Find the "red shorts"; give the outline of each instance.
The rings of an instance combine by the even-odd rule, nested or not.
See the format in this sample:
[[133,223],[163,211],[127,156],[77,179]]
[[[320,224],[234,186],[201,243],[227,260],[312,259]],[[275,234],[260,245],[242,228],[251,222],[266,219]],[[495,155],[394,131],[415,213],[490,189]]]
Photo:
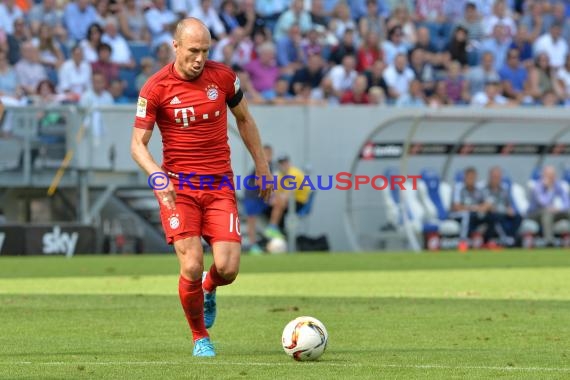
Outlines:
[[210,244],[221,241],[241,243],[241,236],[235,192],[228,187],[217,190],[191,190],[187,188],[176,193],[176,209],[171,212],[159,199],[161,221],[165,234],[167,243],[171,245],[176,241],[194,236],[201,236]]

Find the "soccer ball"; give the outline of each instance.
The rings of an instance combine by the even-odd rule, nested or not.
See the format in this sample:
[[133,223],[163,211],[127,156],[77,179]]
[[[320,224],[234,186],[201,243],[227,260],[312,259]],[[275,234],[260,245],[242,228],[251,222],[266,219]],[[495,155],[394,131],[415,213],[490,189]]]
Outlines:
[[317,319],[309,316],[301,316],[289,322],[285,327],[282,334],[282,345],[285,352],[296,360],[301,361],[317,360],[325,351],[328,341],[328,333],[323,323]]
[[273,238],[267,243],[266,248],[269,253],[275,254],[279,254],[287,252],[287,242],[282,238]]

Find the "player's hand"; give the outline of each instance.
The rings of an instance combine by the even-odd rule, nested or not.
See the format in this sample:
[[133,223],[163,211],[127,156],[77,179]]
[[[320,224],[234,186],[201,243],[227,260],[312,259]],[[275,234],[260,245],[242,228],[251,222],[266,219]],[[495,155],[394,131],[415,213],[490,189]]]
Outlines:
[[166,206],[169,210],[174,211],[176,207],[175,201],[176,199],[176,194],[173,183],[169,182],[167,188],[160,190],[156,190],[156,195],[160,203]]
[[272,194],[274,190],[273,181],[274,179],[272,173],[268,170],[256,170],[256,176],[258,177],[257,184],[259,187],[259,195],[267,204],[270,200]]

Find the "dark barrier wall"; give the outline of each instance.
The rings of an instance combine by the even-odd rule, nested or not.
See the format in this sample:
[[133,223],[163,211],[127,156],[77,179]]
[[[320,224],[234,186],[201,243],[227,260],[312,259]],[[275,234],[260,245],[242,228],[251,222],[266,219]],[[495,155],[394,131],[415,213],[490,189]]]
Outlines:
[[0,226],[0,255],[62,255],[71,256],[75,254],[95,253],[96,233],[93,227],[71,224],[56,224],[54,225],[46,225]]

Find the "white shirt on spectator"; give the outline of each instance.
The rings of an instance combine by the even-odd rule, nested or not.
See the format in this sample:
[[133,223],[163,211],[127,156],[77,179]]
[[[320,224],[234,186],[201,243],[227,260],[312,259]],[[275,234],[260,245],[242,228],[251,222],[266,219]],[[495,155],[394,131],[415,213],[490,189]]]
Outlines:
[[565,67],[561,67],[558,71],[557,74],[557,78],[561,80],[561,81],[564,85],[565,95],[568,99],[570,96],[570,73]]
[[346,91],[351,89],[358,74],[356,70],[352,70],[351,72],[347,72],[342,65],[336,65],[330,70],[328,75],[331,79],[332,85],[335,91]]
[[92,72],[91,65],[86,60],[82,61],[78,67],[73,60],[69,59],[61,67],[58,74],[59,84],[59,90],[62,92],[70,91],[76,94],[81,94],[91,88],[92,79],[91,81]]
[[84,59],[88,62],[91,63],[96,62],[98,59],[98,53],[96,49],[90,45],[87,39],[83,39],[79,44],[82,50]]
[[[490,101],[490,100],[487,94],[484,91],[476,93],[471,100],[471,105],[474,106],[486,106]],[[499,95],[496,95],[494,99],[494,103],[501,105],[504,105],[508,103],[508,102],[507,98],[503,96],[498,94]]]
[[[243,67],[244,66],[251,61],[252,54],[253,48],[253,42],[248,39],[243,39],[235,48],[232,57],[232,64],[236,64]],[[224,47],[232,42],[232,36],[227,36],[222,39],[216,44],[212,53],[212,60],[222,62],[224,58],[223,53]]]
[[515,22],[512,18],[507,16],[502,19],[493,14],[483,19],[482,26],[483,24],[483,32],[485,36],[491,36],[493,32],[494,27],[497,25],[503,25],[507,29],[507,33],[508,37],[513,38],[517,31],[517,27]]
[[110,45],[112,49],[110,60],[115,63],[120,64],[129,64],[132,58],[132,54],[128,43],[125,38],[118,34],[113,37],[105,33],[102,37],[102,42],[106,43]]
[[[170,0],[170,9],[174,12],[179,13],[188,14],[194,9],[200,6],[201,0]],[[222,0],[213,0],[212,5],[216,10],[220,10],[221,6]]]
[[24,17],[23,11],[17,6],[15,4],[11,12],[6,5],[0,2],[0,27],[8,34],[13,34],[14,30],[14,21],[17,19]]
[[401,96],[409,93],[409,85],[411,81],[415,78],[414,72],[407,66],[402,72],[397,72],[395,65],[389,65],[385,70],[383,74],[383,78],[389,88],[391,88],[397,92]]
[[152,37],[152,48],[155,48],[164,42],[171,43],[173,39],[172,33],[163,26],[174,23],[178,19],[175,13],[168,9],[160,10],[156,8],[150,8],[145,14],[145,18],[147,25]]
[[14,67],[18,81],[18,83],[22,86],[35,89],[40,81],[47,79],[47,73],[45,68],[42,64],[21,59],[14,66]]
[[564,65],[565,59],[568,52],[568,44],[563,38],[559,38],[555,43],[550,33],[546,33],[539,37],[535,42],[533,46],[533,51],[535,56],[543,52],[548,55],[551,66],[556,68]]
[[203,7],[199,6],[190,11],[188,15],[192,17],[198,18],[200,20],[219,37],[226,34],[225,28],[218,15],[215,9],[211,6],[205,11]]

